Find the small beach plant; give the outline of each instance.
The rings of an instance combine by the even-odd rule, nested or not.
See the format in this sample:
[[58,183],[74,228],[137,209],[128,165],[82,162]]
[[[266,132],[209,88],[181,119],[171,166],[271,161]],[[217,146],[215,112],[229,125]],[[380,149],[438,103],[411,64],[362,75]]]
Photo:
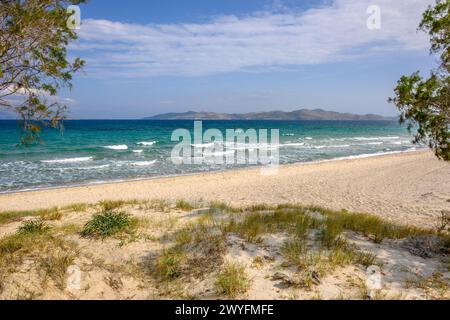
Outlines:
[[123,212],[118,212],[108,211],[100,214],[96,214],[93,219],[86,223],[80,234],[84,237],[105,237],[112,236],[119,233],[124,231],[133,225],[133,219],[127,214]]

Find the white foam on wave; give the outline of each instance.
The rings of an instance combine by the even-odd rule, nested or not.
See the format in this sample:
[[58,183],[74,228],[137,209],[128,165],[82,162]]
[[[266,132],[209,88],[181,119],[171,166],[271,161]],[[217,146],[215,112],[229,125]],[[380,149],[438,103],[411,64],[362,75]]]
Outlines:
[[196,144],[191,144],[192,147],[197,148],[202,148],[213,147],[215,145],[214,142],[212,143]]
[[381,145],[384,143],[382,142],[371,142],[367,143],[367,145]]
[[126,145],[113,145],[109,146],[104,146],[103,148],[114,150],[127,150],[128,148],[128,146]]
[[149,166],[153,165],[158,161],[154,160],[151,160],[153,161],[145,161],[133,162],[129,163],[134,166]]
[[106,164],[104,165],[93,166],[83,167],[78,167],[72,169],[79,170],[92,170],[108,168],[111,165]]
[[304,140],[313,140],[313,138],[311,137],[305,137]]
[[81,162],[92,161],[93,159],[93,157],[78,157],[76,158],[71,158],[59,159],[45,160],[41,160],[42,163],[70,163]]
[[133,153],[137,153],[138,154],[143,153],[143,150],[133,150]]
[[301,146],[305,146],[305,143],[284,143],[286,144],[282,144],[281,147],[292,147]]
[[67,167],[49,168],[45,170],[64,172],[69,171],[80,170],[78,171],[96,170],[108,168],[111,165],[106,164],[104,165],[93,166],[79,167]]
[[158,142],[156,141],[147,141],[149,142],[144,141],[142,142],[137,142],[137,145],[146,146],[152,146],[156,144]]
[[206,151],[204,154],[205,157],[216,157],[231,154],[235,154],[235,150],[228,150],[224,151],[220,151],[208,153]]
[[[375,137],[357,137],[345,138],[341,138],[341,140],[348,140],[365,141],[370,141],[389,140],[396,140],[402,138],[398,136],[377,136]],[[337,138],[336,140],[338,140]]]
[[292,133],[287,133],[283,134],[283,136],[293,136],[296,134]]
[[315,146],[310,146],[314,149],[318,149],[331,148],[348,148],[352,146],[350,145],[319,145]]
[[234,144],[230,143],[232,144],[227,145],[226,149],[233,150],[247,150],[264,149],[273,150],[278,148],[281,146],[278,144],[274,144],[262,143],[258,144],[248,143],[238,143]]

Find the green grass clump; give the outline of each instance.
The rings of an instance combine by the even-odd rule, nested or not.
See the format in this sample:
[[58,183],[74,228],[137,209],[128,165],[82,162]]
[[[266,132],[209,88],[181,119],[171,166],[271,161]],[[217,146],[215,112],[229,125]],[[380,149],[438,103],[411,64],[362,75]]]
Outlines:
[[162,199],[154,199],[150,201],[149,201],[144,204],[144,208],[147,209],[160,210],[158,211],[165,212],[170,211],[170,204],[166,201]]
[[285,242],[284,242],[282,246],[281,247],[281,253],[284,258],[285,259],[289,262],[293,264],[299,265],[300,264],[303,257],[306,252],[306,246],[304,242],[303,241],[295,240],[289,240]]
[[185,211],[189,211],[194,209],[196,207],[189,202],[185,200],[178,200],[175,205],[176,209],[182,210]]
[[237,263],[226,263],[221,270],[218,275],[215,283],[218,293],[223,295],[229,298],[235,298],[242,294],[245,294],[248,290],[250,286],[250,281],[247,275],[245,270],[245,266],[241,265]]
[[55,208],[39,210],[38,209],[37,214],[42,220],[51,221],[55,220],[59,220],[61,219],[63,215],[59,208],[57,207],[53,207]]
[[0,225],[1,225],[9,223],[19,220],[22,218],[31,216],[35,216],[37,214],[33,211],[8,211],[4,212],[0,212]]
[[300,239],[305,239],[308,235],[309,230],[314,229],[318,227],[318,222],[314,219],[310,217],[303,214],[299,214],[301,215],[297,215],[295,221],[295,225],[292,231],[295,236]]
[[364,236],[372,237],[375,242],[380,243],[384,238],[393,239],[402,239],[409,236],[425,234],[432,234],[433,230],[428,230],[411,226],[399,225],[385,221],[377,216],[361,213],[350,213],[345,210],[339,211],[334,211],[316,207],[310,209],[316,211],[317,211],[331,219],[338,225],[347,230],[351,230],[362,233]]
[[135,220],[133,219],[127,214],[123,212],[116,212],[108,211],[100,214],[96,214],[90,221],[86,223],[80,234],[84,237],[106,237],[114,235],[125,231],[134,225]]
[[0,256],[2,256],[15,253],[25,247],[29,247],[32,242],[33,241],[28,241],[32,238],[25,233],[17,233],[15,234],[7,237],[0,240]]
[[0,274],[7,272],[13,272],[15,267],[21,264],[25,256],[31,255],[33,260],[35,259],[39,266],[43,266],[42,262],[46,259],[59,252],[69,254],[73,252],[74,244],[54,236],[48,231],[48,227],[41,221],[33,221],[29,222],[26,222],[16,233],[0,239]]
[[116,201],[112,200],[105,200],[100,202],[97,204],[101,207],[102,211],[107,212],[117,209],[121,208],[122,207],[126,204],[125,201],[120,200]]
[[156,272],[162,279],[167,280],[173,280],[181,275],[181,268],[182,264],[185,260],[185,255],[180,246],[164,250],[162,254],[158,258],[156,264]]
[[8,211],[0,213],[0,225],[10,223],[21,219],[27,217],[39,217],[43,220],[58,220],[62,217],[62,213],[60,212],[59,208],[56,207],[48,209],[31,210],[23,211]]
[[276,209],[272,206],[265,204],[254,204],[256,205],[252,205],[245,208],[245,211],[255,212],[258,211],[267,211],[274,210]]
[[71,204],[64,207],[61,209],[73,212],[83,212],[87,210],[90,206],[90,205],[82,203],[73,203],[75,204]]
[[322,245],[328,248],[335,247],[333,246],[338,246],[341,240],[341,238],[340,237],[344,229],[340,220],[332,218],[330,218],[325,221],[324,225],[321,229],[319,235],[319,239]]
[[24,222],[19,228],[18,231],[20,233],[26,233],[30,234],[43,233],[49,230],[49,226],[43,221],[39,219],[37,220],[33,220]]
[[44,278],[49,278],[53,279],[56,285],[59,289],[63,290],[66,282],[66,275],[68,267],[72,265],[74,260],[75,260],[75,256],[73,252],[53,252],[50,254],[39,258],[39,262],[41,269],[44,274]]
[[224,212],[233,213],[242,212],[242,209],[236,208],[229,205],[225,203],[217,201],[214,201],[209,203],[209,207],[212,212],[216,211],[220,211]]
[[177,245],[182,246],[190,244],[193,240],[194,238],[193,234],[196,234],[189,228],[184,228],[177,233],[175,239]]

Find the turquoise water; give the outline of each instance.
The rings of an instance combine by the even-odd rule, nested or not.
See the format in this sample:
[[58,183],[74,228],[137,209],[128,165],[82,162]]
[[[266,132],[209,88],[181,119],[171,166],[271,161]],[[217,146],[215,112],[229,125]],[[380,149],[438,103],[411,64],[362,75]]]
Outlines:
[[[64,131],[45,129],[42,138],[45,144],[29,147],[18,146],[19,130],[16,121],[0,121],[0,192],[8,192],[33,189],[121,180],[184,174],[206,171],[232,169],[244,165],[230,164],[175,165],[170,158],[172,148],[178,142],[171,142],[171,135],[174,129],[183,128],[193,131],[193,121],[173,121],[93,120],[91,121],[66,121]],[[338,122],[316,121],[203,121],[204,130],[211,128],[219,129],[225,134],[225,129],[280,129],[279,159],[281,164],[299,162],[303,162],[404,151],[413,149],[411,138],[404,127],[399,126],[396,122],[372,121],[357,122],[347,121]]]

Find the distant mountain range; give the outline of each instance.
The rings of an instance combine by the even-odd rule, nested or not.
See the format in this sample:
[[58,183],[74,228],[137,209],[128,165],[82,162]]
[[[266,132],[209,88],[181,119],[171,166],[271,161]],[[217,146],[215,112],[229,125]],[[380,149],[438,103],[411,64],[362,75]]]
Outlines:
[[395,117],[388,117],[372,114],[361,115],[346,113],[342,113],[317,109],[312,110],[306,109],[301,109],[295,111],[287,112],[281,111],[259,112],[240,114],[214,113],[215,112],[200,112],[190,111],[182,113],[167,113],[145,118],[147,120],[301,120],[305,121],[324,120],[335,120],[339,121],[352,120],[395,120]]

